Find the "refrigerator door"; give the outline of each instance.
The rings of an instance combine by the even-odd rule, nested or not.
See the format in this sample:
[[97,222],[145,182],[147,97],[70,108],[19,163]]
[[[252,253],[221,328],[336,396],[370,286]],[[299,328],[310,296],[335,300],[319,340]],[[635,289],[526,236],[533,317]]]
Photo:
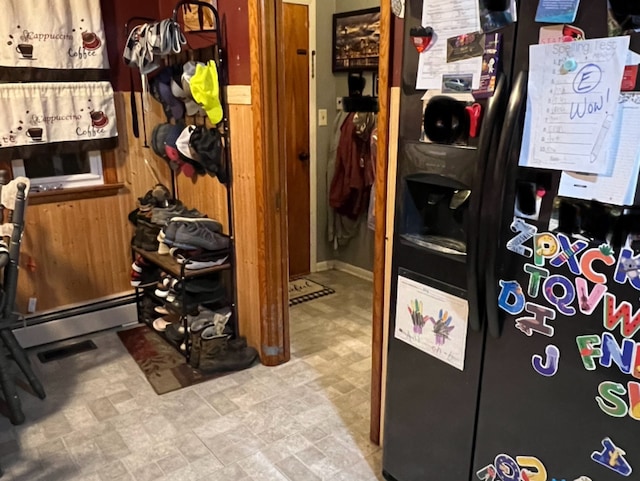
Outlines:
[[[600,249],[600,243],[579,244],[569,233],[564,240],[559,232],[549,232],[549,224],[559,181],[559,172],[517,168],[524,109],[514,99],[525,100],[527,91],[516,81],[510,108],[518,128],[513,132],[506,126],[505,131],[510,145],[503,144],[498,161],[505,165],[490,178],[502,180],[505,187],[502,199],[492,198],[503,206],[503,213],[486,226],[501,229],[490,250],[499,245],[500,251],[487,253],[494,263],[487,277],[487,303],[494,302],[488,314],[491,334],[486,340],[474,459],[474,479],[511,481],[594,480],[635,479],[629,470],[640,467],[640,450],[636,447],[640,426],[640,379],[638,344],[640,332],[634,332],[636,318],[640,324],[639,291],[630,284],[637,274],[632,253],[617,244],[613,253]],[[512,227],[515,197],[515,181],[531,174],[547,178],[551,187],[544,198],[539,221],[525,220]],[[549,234],[534,245],[534,238],[523,234],[525,248],[533,250],[569,242],[577,252],[557,267],[550,265],[550,258],[541,266],[535,266],[533,260],[505,248],[507,242],[528,229],[527,225],[535,227],[539,234]],[[528,68],[528,45],[537,42],[540,25],[534,22],[537,2],[521,2],[515,63],[520,70]],[[603,0],[582,0],[575,25],[582,28],[588,38],[607,37],[607,2]],[[594,282],[594,273],[605,275],[606,281],[600,284]],[[587,261],[589,256],[607,261]],[[566,295],[565,303],[557,301]]]

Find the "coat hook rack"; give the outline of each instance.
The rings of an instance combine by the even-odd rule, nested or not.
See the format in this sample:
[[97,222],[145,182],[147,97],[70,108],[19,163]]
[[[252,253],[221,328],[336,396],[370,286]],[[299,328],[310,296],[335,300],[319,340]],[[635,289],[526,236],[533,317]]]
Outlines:
[[363,95],[364,89],[366,85],[366,80],[363,75],[363,72],[350,73],[348,78],[349,88],[349,96],[343,97],[342,102],[344,112],[370,112],[377,113],[379,109],[377,93],[376,76],[376,72],[372,76],[372,87],[373,95]]

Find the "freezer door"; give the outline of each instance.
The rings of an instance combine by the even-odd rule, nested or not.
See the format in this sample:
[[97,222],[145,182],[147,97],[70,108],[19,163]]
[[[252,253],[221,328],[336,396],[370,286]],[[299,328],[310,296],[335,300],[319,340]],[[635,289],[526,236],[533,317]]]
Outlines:
[[[541,282],[539,293],[534,298],[528,291],[530,277],[523,272],[525,262],[520,262],[520,275],[504,278],[505,282],[517,281],[526,300],[523,311],[516,315],[505,315],[501,338],[487,337],[481,392],[474,470],[478,480],[492,479],[488,474],[492,467],[500,474],[500,464],[508,461],[503,455],[521,462],[520,470],[532,464],[528,457],[538,458],[546,467],[547,477],[529,477],[542,481],[555,479],[573,481],[585,476],[595,481],[622,479],[613,469],[622,469],[623,458],[640,471],[640,399],[638,333],[627,340],[621,332],[621,326],[640,318],[639,302],[640,292],[628,286],[617,285],[613,280],[615,266],[607,270],[597,268],[608,277],[607,292],[565,269],[548,268],[552,283]],[[592,453],[603,451],[602,441],[608,438],[627,455],[613,454],[606,459],[618,464],[607,467],[591,459]],[[560,309],[550,305],[546,298],[563,294],[561,284],[571,290],[571,284],[576,292],[575,300]],[[512,305],[522,299],[513,287],[506,287],[502,294],[513,289],[514,295],[504,303]],[[520,480],[503,474],[495,479]],[[575,315],[563,315],[560,310],[575,311]]]

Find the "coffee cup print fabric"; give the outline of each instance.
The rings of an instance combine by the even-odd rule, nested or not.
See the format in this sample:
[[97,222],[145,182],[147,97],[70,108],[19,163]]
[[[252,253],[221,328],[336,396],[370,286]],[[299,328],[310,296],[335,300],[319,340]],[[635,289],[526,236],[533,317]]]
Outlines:
[[91,51],[98,49],[102,44],[99,38],[95,33],[91,32],[82,32],[82,40],[84,49]]
[[26,131],[26,135],[34,142],[42,142],[43,138],[43,129],[41,128],[30,128]]
[[[105,70],[109,68],[106,40],[101,11],[100,0],[27,0],[28,9],[24,0],[3,0],[2,5],[10,14],[0,16],[0,81],[21,81],[20,69],[30,68],[73,70]],[[86,73],[77,72],[79,79],[85,79]],[[61,78],[52,73],[49,80],[58,80]],[[65,79],[76,78],[70,73]],[[102,77],[94,74],[91,80]]]
[[33,49],[34,51],[33,45],[29,44],[22,44],[24,43],[20,44],[16,47],[16,51],[23,59],[32,60],[33,58]]
[[104,127],[108,124],[109,120],[107,116],[105,115],[103,111],[92,111],[90,114],[93,127],[100,128]]

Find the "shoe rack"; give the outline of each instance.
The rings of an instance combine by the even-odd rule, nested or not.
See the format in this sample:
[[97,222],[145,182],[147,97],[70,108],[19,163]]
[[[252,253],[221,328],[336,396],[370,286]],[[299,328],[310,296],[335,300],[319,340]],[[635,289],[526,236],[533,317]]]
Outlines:
[[[211,10],[215,20],[215,28],[195,31],[191,30],[190,33],[212,33],[216,35],[215,44],[205,50],[213,50],[213,59],[217,66],[219,82],[219,96],[223,111],[223,118],[217,126],[221,133],[223,142],[223,160],[227,172],[226,193],[229,245],[226,262],[217,266],[194,270],[187,268],[190,262],[212,260],[212,254],[205,254],[192,258],[183,264],[178,263],[171,255],[161,255],[132,246],[132,259],[137,255],[141,256],[149,263],[178,280],[181,286],[177,293],[181,300],[182,309],[178,313],[184,334],[183,342],[185,349],[180,349],[180,343],[174,343],[162,332],[157,331],[152,325],[153,319],[146,319],[143,312],[143,299],[148,296],[159,305],[163,300],[152,294],[157,283],[135,286],[136,302],[139,322],[143,322],[167,341],[189,360],[191,349],[187,320],[186,286],[189,281],[208,275],[220,272],[226,273],[226,280],[228,302],[223,305],[231,310],[231,316],[228,325],[232,327],[234,336],[238,337],[236,259],[234,230],[233,185],[233,167],[230,138],[229,109],[227,100],[228,74],[226,51],[226,35],[217,10],[211,4],[195,0],[182,0],[175,5],[172,15],[174,21],[179,23],[179,11],[186,6],[194,6]],[[125,29],[128,36],[129,28],[134,22],[152,21],[151,19],[140,17],[132,17],[127,23]],[[176,188],[175,173],[172,173],[172,192],[175,198]],[[215,251],[216,258],[220,258],[220,251]],[[187,52],[191,59],[194,52]],[[223,307],[217,304],[213,309]],[[199,59],[205,61],[211,59]]]

